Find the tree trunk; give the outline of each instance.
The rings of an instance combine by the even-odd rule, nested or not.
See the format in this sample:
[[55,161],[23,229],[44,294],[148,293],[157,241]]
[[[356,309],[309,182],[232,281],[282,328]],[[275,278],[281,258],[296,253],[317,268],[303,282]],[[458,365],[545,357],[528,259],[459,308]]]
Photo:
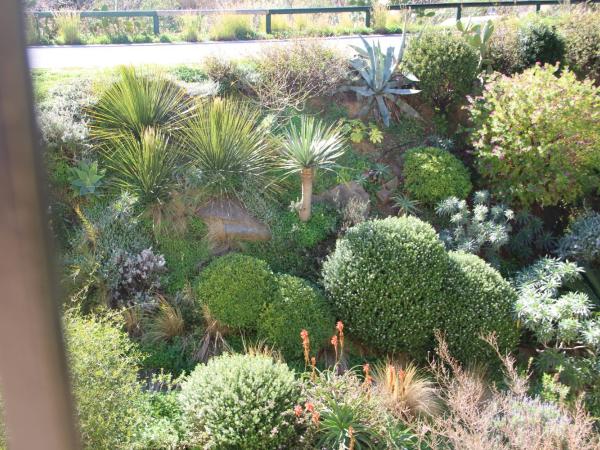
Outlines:
[[312,196],[313,179],[314,175],[314,169],[310,168],[306,168],[301,171],[302,190],[302,194],[301,207],[299,211],[299,217],[301,221],[306,222],[310,219],[311,214]]

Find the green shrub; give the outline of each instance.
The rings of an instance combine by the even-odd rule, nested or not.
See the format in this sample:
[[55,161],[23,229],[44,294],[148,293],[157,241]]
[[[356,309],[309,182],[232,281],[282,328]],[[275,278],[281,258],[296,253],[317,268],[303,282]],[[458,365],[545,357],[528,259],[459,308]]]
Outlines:
[[202,82],[207,80],[208,76],[205,71],[200,68],[191,66],[184,65],[180,65],[173,68],[170,72],[178,79],[186,83]]
[[399,217],[364,222],[348,230],[344,237],[338,240],[335,251],[324,263],[323,272],[324,285],[334,307],[336,315],[347,327],[348,331],[363,342],[383,351],[403,351],[421,359],[432,343],[433,330],[437,326],[439,305],[442,293],[442,283],[447,270],[448,259],[444,246],[431,226],[413,217]]
[[254,39],[256,36],[256,32],[253,25],[251,16],[241,15],[228,14],[219,16],[215,22],[210,26],[209,35],[211,40],[235,40]]
[[474,49],[458,36],[448,33],[427,32],[418,38],[411,40],[405,57],[407,69],[419,79],[418,88],[422,90],[421,96],[444,113],[452,104],[461,102],[464,97],[471,91],[478,73],[479,58]]
[[303,352],[300,339],[300,332],[304,329],[308,330],[313,351],[317,352],[334,331],[334,319],[328,306],[321,292],[302,279],[289,275],[277,275],[278,294],[261,315],[258,328],[259,336],[265,339],[284,355],[287,360],[300,360],[303,356]]
[[295,437],[293,422],[293,409],[300,396],[300,386],[294,378],[294,374],[285,364],[276,362],[267,356],[226,355],[210,359],[207,365],[198,365],[182,385],[180,400],[185,417],[195,441],[209,448],[261,450],[268,450],[278,448],[291,448],[291,444]]
[[600,119],[600,90],[589,81],[579,82],[571,71],[563,70],[560,77],[554,76],[555,68],[550,66],[532,68],[511,78],[502,77],[488,83],[482,98],[474,101],[470,112],[474,127],[472,136],[473,144],[476,149],[478,169],[499,195],[507,201],[518,201],[525,205],[537,202],[543,205],[555,205],[561,202],[568,204],[576,201],[585,193],[598,185],[600,130],[597,123]]
[[189,373],[195,367],[195,362],[192,356],[192,348],[183,341],[181,337],[177,336],[168,342],[161,340],[153,342],[148,342],[144,340],[141,345],[141,350],[144,355],[142,362],[142,368],[154,371],[162,369],[176,376],[180,375],[184,371]]
[[138,350],[124,332],[120,331],[110,320],[78,317],[72,314],[67,314],[64,321],[67,347],[73,383],[73,391],[76,402],[82,439],[85,448],[104,449],[126,449],[133,448],[140,438],[140,434],[146,423],[144,412],[147,406],[137,376],[141,356]]
[[536,21],[527,24],[519,30],[518,36],[519,50],[527,67],[537,63],[542,64],[554,64],[563,60],[565,47],[563,38],[557,33],[556,29],[542,22]]
[[486,336],[495,331],[499,348],[503,353],[513,350],[518,342],[519,336],[513,316],[513,309],[517,295],[513,288],[497,271],[476,255],[460,252],[449,252],[450,263],[449,270],[444,282],[446,293],[442,313],[445,335],[451,354],[462,361],[488,362],[495,359],[495,354],[490,345],[480,339],[480,335]]
[[230,254],[215,260],[201,273],[197,291],[199,303],[207,305],[213,317],[225,326],[250,330],[256,329],[260,314],[266,305],[272,301],[277,289],[275,277],[266,262],[252,257],[238,254]]
[[491,63],[492,69],[504,74],[509,75],[522,71],[526,65],[519,46],[519,35],[518,22],[515,20],[503,20],[495,23],[494,33],[490,43],[489,56]]
[[561,27],[561,31],[565,39],[565,62],[568,67],[575,72],[580,79],[588,77],[600,82],[600,17],[598,13],[588,12],[571,13],[567,17],[566,23]]
[[57,29],[58,38],[57,40],[59,44],[72,45],[81,44],[82,42],[80,31],[81,23],[80,13],[76,11],[61,11],[53,13],[53,15]]
[[166,230],[161,230],[158,235],[156,240],[160,251],[163,255],[165,259],[168,272],[163,283],[164,286],[168,293],[174,294],[184,288],[188,282],[192,280],[199,271],[199,264],[207,259],[210,253],[209,245],[206,239],[206,227],[201,219],[194,217],[189,222],[186,232],[181,235]]
[[433,147],[419,147],[408,150],[405,154],[403,172],[405,189],[413,198],[430,205],[435,205],[440,201],[450,197],[466,198],[470,193],[472,186],[468,170],[462,162],[448,151]]

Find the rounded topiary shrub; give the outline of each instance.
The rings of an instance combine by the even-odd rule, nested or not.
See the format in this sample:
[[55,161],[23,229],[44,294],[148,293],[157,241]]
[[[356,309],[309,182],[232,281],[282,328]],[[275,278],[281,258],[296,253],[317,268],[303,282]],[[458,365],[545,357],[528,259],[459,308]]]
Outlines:
[[519,29],[518,36],[519,50],[526,65],[530,66],[538,63],[543,64],[547,63],[554,64],[563,60],[565,49],[564,39],[557,33],[556,29],[542,22],[535,21],[525,25],[523,28]]
[[512,77],[500,77],[488,83],[482,97],[474,101],[470,111],[473,125],[472,141],[476,150],[478,170],[487,180],[493,191],[507,202],[518,202],[524,205],[538,203],[544,206],[575,202],[588,192],[598,188],[600,168],[600,89],[594,86],[590,80],[579,82],[571,71],[563,70],[558,78],[554,66],[536,66]]
[[240,254],[229,254],[215,260],[201,273],[197,290],[198,299],[200,303],[207,306],[212,316],[222,324],[228,327],[250,330],[255,330],[260,313],[268,303],[270,303],[276,293],[276,281],[273,273],[265,261]]
[[451,33],[428,32],[417,38],[411,40],[405,56],[406,68],[420,80],[417,84],[422,96],[434,106],[444,111],[452,104],[459,101],[470,93],[477,76],[479,59],[476,53],[463,39]]
[[321,292],[303,279],[289,275],[281,275],[277,277],[278,295],[266,308],[260,318],[258,328],[259,335],[281,352],[287,360],[300,360],[303,356],[303,349],[301,345],[300,332],[304,329],[308,330],[313,352],[318,351],[321,346],[334,332],[335,323],[330,308]]
[[441,308],[443,329],[451,354],[458,359],[465,362],[488,362],[498,359],[491,346],[482,340],[480,336],[486,336],[493,332],[496,336],[500,352],[512,351],[518,343],[519,335],[513,315],[513,309],[517,294],[508,281],[503,278],[498,271],[476,255],[460,252],[449,252],[450,265],[444,282],[445,292],[445,302]]
[[203,448],[265,450],[281,448],[290,448],[295,437],[293,409],[300,396],[300,387],[292,372],[285,364],[276,362],[267,356],[225,355],[210,359],[207,365],[199,365],[182,384],[180,398],[184,418],[192,436],[193,444],[199,445]]
[[436,325],[443,281],[447,268],[448,258],[444,246],[430,225],[414,217],[392,217],[381,220],[366,221],[349,229],[342,239],[338,240],[335,251],[324,263],[323,272],[324,285],[338,318],[344,322],[349,332],[364,343],[383,351],[401,351],[410,353],[414,357],[424,357],[432,342],[433,331]]
[[408,150],[405,154],[403,172],[405,189],[414,198],[430,205],[435,205],[440,201],[453,196],[463,199],[467,197],[472,188],[469,172],[463,163],[448,151],[433,147],[419,147]]

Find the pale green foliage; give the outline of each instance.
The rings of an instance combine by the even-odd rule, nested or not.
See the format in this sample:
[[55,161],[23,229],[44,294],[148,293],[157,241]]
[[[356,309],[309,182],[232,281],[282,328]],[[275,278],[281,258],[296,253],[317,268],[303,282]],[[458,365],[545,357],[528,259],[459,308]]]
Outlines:
[[399,194],[393,197],[394,205],[398,210],[399,215],[413,215],[417,216],[421,211],[419,207],[420,203],[418,200],[414,200],[403,194]]
[[469,21],[465,26],[459,19],[456,24],[457,28],[462,34],[463,37],[470,46],[476,50],[479,56],[479,62],[478,69],[481,70],[485,67],[487,72],[491,72],[491,61],[489,57],[489,48],[494,29],[494,24],[490,19],[484,24],[473,24]]
[[380,144],[383,140],[383,133],[378,127],[376,123],[370,121],[368,125],[361,120],[356,119],[352,120],[347,120],[344,124],[344,129],[350,133],[350,140],[355,143],[363,142],[367,138],[372,144]]
[[600,259],[600,214],[592,211],[588,211],[579,217],[570,225],[567,233],[559,240],[558,253],[562,258],[573,259],[587,263],[594,263]]
[[196,183],[210,195],[225,197],[236,197],[242,200],[243,192],[265,192],[272,184],[270,171],[272,167],[272,155],[267,141],[268,129],[261,124],[259,111],[244,103],[235,100],[218,98],[201,104],[182,132],[191,162],[191,175]]
[[202,17],[203,16],[199,15],[188,14],[181,17],[180,21],[182,29],[182,37],[184,41],[191,42],[197,42],[199,39],[202,26]]
[[71,168],[71,185],[77,195],[84,196],[97,194],[97,191],[102,184],[102,181],[105,175],[105,169],[99,169],[97,161],[94,161],[90,163],[82,161],[75,167]]
[[79,12],[75,11],[59,11],[52,14],[57,27],[58,39],[61,44],[69,45],[80,44],[82,43],[80,33],[81,18]]
[[104,450],[136,448],[146,421],[144,416],[146,405],[141,386],[137,379],[137,374],[141,356],[138,350],[124,332],[120,331],[109,319],[82,318],[70,313],[64,318],[67,347],[73,383],[73,391],[76,402],[81,434],[85,448]]
[[518,201],[526,206],[538,202],[543,205],[571,204],[599,185],[598,170],[600,166],[600,101],[599,88],[592,85],[591,81],[578,82],[572,72],[564,69],[557,78],[554,66],[536,67],[510,78],[501,77],[487,84],[482,98],[475,100],[471,108],[471,116],[474,126],[472,140],[477,153],[478,170],[492,186],[492,190],[507,201]]
[[98,101],[89,111],[92,121],[92,136],[100,138],[111,138],[127,132],[139,139],[145,129],[151,127],[159,129],[164,132],[171,132],[178,126],[183,115],[189,111],[191,107],[190,102],[184,90],[165,76],[161,74],[140,71],[132,67],[120,67],[117,79],[101,95]]
[[333,170],[336,160],[344,154],[344,137],[340,127],[336,125],[326,125],[320,120],[313,117],[302,115],[298,124],[293,122],[284,134],[281,147],[281,160],[280,167],[289,174],[300,172],[304,169],[314,169]]
[[499,249],[508,243],[512,226],[510,222],[515,218],[512,210],[501,204],[495,205],[490,205],[490,197],[488,191],[478,191],[473,196],[473,206],[471,210],[466,201],[453,197],[448,198],[440,202],[436,208],[437,215],[448,219],[450,228],[444,229],[440,232],[440,237],[449,249],[484,255],[490,262],[497,263]]
[[300,385],[294,378],[294,374],[284,363],[274,362],[270,357],[259,355],[225,355],[210,359],[206,365],[199,364],[182,385],[180,399],[185,421],[188,425],[193,443],[209,448],[263,450],[279,448],[291,448],[296,436],[294,428],[293,407],[300,399]]
[[359,99],[365,97],[366,103],[358,115],[365,117],[373,108],[377,112],[376,117],[380,118],[386,127],[390,124],[391,114],[386,101],[402,103],[405,111],[410,111],[414,117],[419,115],[409,106],[396,96],[414,94],[420,91],[401,87],[412,81],[419,81],[411,75],[402,76],[400,80],[396,77],[396,72],[403,59],[407,34],[403,33],[401,43],[398,51],[393,47],[389,47],[383,52],[379,42],[370,44],[361,36],[364,48],[352,46],[359,56],[351,60],[352,67],[359,72],[363,84],[359,86],[351,86],[350,89],[356,93]]
[[595,319],[591,319],[592,303],[586,294],[579,292],[564,292],[564,285],[579,278],[583,270],[574,263],[561,261],[550,258],[543,258],[520,272],[515,279],[515,283],[518,293],[518,299],[515,305],[516,314],[523,326],[534,333],[539,342],[546,346],[553,346],[560,348],[581,344],[596,348],[600,345],[600,323]]
[[124,134],[118,137],[114,137],[107,143],[101,147],[105,165],[112,177],[111,184],[119,191],[126,191],[135,195],[143,206],[163,203],[168,199],[176,184],[176,175],[181,161],[179,148],[171,142],[169,138],[158,129],[150,128],[144,128],[138,139],[131,134]]

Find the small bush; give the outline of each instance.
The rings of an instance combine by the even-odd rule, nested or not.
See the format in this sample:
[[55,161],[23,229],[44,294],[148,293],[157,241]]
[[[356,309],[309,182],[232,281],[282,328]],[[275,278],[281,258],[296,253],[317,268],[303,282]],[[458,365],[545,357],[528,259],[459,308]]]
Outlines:
[[460,252],[449,252],[450,267],[444,282],[447,293],[442,313],[445,335],[451,353],[459,360],[473,362],[488,362],[496,356],[490,345],[480,339],[480,336],[486,336],[493,332],[496,333],[497,344],[503,354],[515,349],[519,336],[513,316],[513,307],[517,297],[516,293],[509,283],[494,269],[476,255]]
[[579,217],[570,224],[568,231],[559,241],[558,249],[558,253],[562,258],[579,261],[590,264],[593,264],[600,261],[600,213],[589,211]]
[[561,27],[561,31],[564,36],[565,42],[565,63],[569,68],[575,72],[580,79],[588,77],[600,83],[600,18],[597,12],[573,12],[567,16],[567,22]]
[[268,305],[260,317],[258,329],[259,335],[281,352],[287,360],[302,360],[303,352],[300,343],[300,332],[304,329],[308,330],[313,350],[317,352],[334,331],[334,320],[330,310],[321,292],[302,279],[289,275],[280,275],[277,277],[278,293],[272,303]]
[[58,39],[58,43],[66,45],[74,45],[82,43],[80,32],[81,21],[79,12],[75,11],[61,11],[53,14],[57,29]]
[[216,22],[211,25],[209,31],[210,40],[237,40],[254,39],[257,34],[253,25],[251,16],[243,15],[222,15],[217,18]]
[[202,16],[189,14],[181,17],[180,19],[182,30],[182,40],[189,42],[196,42],[199,40],[202,26]]
[[182,385],[180,400],[184,415],[192,435],[194,443],[203,444],[210,448],[238,448],[262,450],[281,448],[290,448],[295,436],[293,421],[293,409],[300,396],[300,388],[294,377],[294,373],[283,363],[274,362],[271,358],[264,356],[234,355],[226,355],[210,359],[207,365],[198,365]]
[[526,66],[523,55],[520,50],[519,43],[518,23],[513,20],[504,20],[495,24],[494,33],[490,43],[489,55],[491,63],[492,69],[506,75],[510,75],[522,71]]
[[565,48],[563,38],[557,33],[556,29],[542,22],[536,21],[527,24],[519,30],[518,36],[519,46],[519,50],[523,57],[526,66],[531,66],[537,63],[542,64],[554,64],[563,60]]
[[222,324],[229,327],[250,330],[256,329],[260,315],[266,305],[270,303],[275,295],[277,287],[275,278],[268,265],[264,261],[248,256],[237,254],[230,254],[214,260],[201,274],[197,290],[199,303],[207,305],[212,315]]
[[181,337],[176,337],[169,342],[163,341],[150,342],[146,340],[142,341],[141,349],[144,355],[142,362],[142,368],[155,372],[162,369],[176,376],[180,375],[184,371],[188,373],[195,367],[195,362],[192,356],[190,346],[186,344]]
[[491,185],[494,191],[507,201],[518,201],[525,205],[537,202],[543,205],[571,204],[598,185],[600,130],[600,103],[599,88],[593,86],[591,81],[579,82],[571,71],[564,70],[559,78],[554,75],[555,68],[550,66],[532,68],[511,78],[503,77],[488,83],[482,98],[475,100],[471,108],[471,116],[474,126],[472,140],[477,152],[478,169]]
[[415,199],[433,206],[440,201],[453,196],[463,200],[468,196],[472,188],[469,172],[462,162],[448,151],[433,147],[418,147],[407,151],[405,155],[403,173],[405,190]]
[[448,33],[424,33],[421,37],[411,40],[405,56],[406,68],[419,79],[418,87],[422,90],[421,95],[434,106],[445,112],[452,104],[461,102],[466,95],[471,92],[478,73],[479,58],[474,49],[458,36]]
[[138,350],[124,333],[108,320],[89,318],[81,318],[68,313],[65,319],[66,342],[73,382],[73,391],[76,402],[82,439],[85,448],[106,449],[133,449],[140,439],[140,434],[146,423],[144,413],[147,406],[137,376],[141,356]]
[[256,79],[252,82],[252,87],[261,105],[271,110],[282,111],[288,108],[301,109],[308,98],[331,95],[344,80],[348,74],[347,63],[343,57],[334,50],[316,41],[302,41],[283,46],[271,46],[264,50],[261,55],[254,60],[256,67]]
[[448,256],[434,229],[428,224],[413,217],[399,217],[364,222],[348,230],[344,237],[338,240],[335,251],[325,262],[323,268],[323,280],[337,317],[347,325],[348,331],[363,342],[383,351],[403,351],[422,359],[433,340],[433,331],[439,320],[438,314],[442,291],[442,284],[447,270]]
[[205,59],[202,67],[209,79],[219,85],[219,94],[224,95],[229,94],[241,88],[243,75],[241,70],[237,63],[230,60],[221,59],[216,57],[209,57]]

